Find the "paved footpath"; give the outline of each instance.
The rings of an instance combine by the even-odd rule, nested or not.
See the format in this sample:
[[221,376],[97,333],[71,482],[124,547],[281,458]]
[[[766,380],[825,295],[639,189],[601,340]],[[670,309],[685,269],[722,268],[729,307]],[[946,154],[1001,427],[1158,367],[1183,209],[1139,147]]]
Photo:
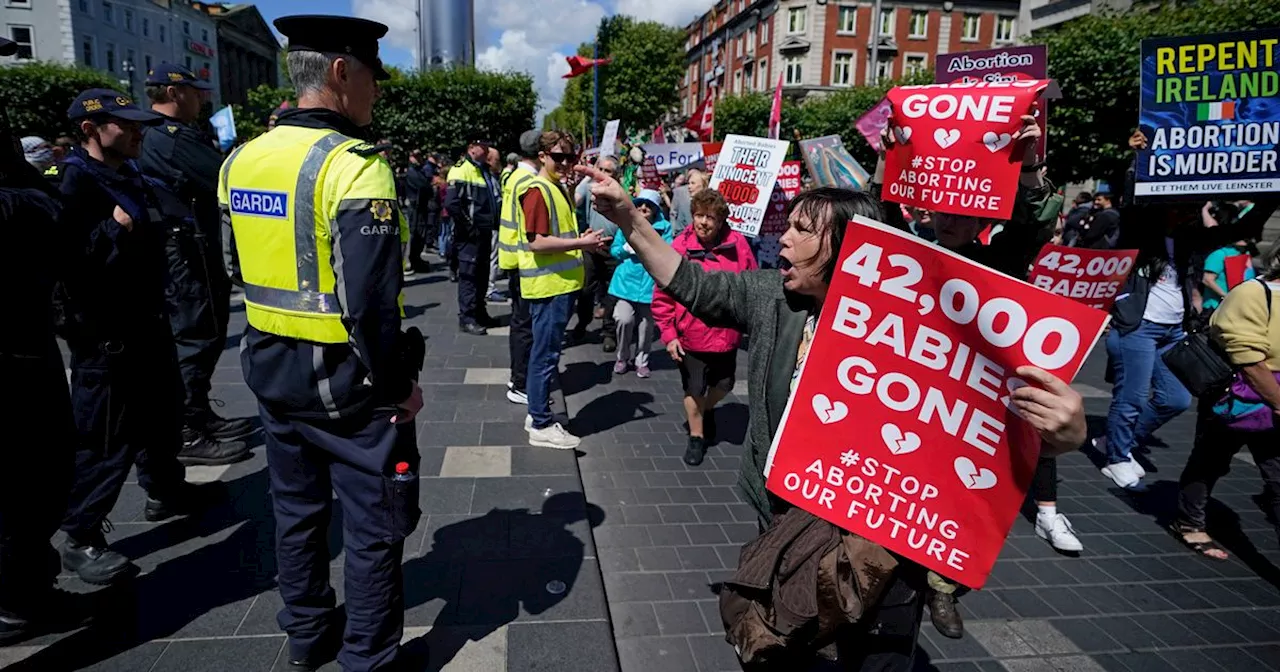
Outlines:
[[[727,672],[738,669],[731,647],[724,643],[713,586],[736,566],[739,545],[755,535],[754,515],[734,488],[747,416],[744,382],[718,411],[722,438],[701,467],[688,469],[680,460],[685,444],[678,372],[663,353],[654,353],[652,379],[612,375],[612,356],[601,353],[597,340],[567,350],[558,409],[568,408],[583,443],[577,454],[525,446],[524,409],[506,402],[506,330],[484,337],[463,336],[456,330],[456,287],[436,273],[417,277],[405,293],[409,323],[422,329],[428,340],[418,441],[423,458],[422,521],[406,545],[406,647],[419,669],[456,671]],[[961,597],[969,635],[958,641],[941,638],[926,622],[916,669],[956,672],[999,670],[1219,671],[1280,670],[1280,546],[1251,497],[1262,489],[1256,470],[1242,459],[1219,485],[1212,521],[1236,559],[1220,564],[1190,555],[1164,531],[1195,420],[1188,414],[1167,426],[1148,456],[1152,492],[1137,500],[1110,489],[1085,453],[1062,458],[1059,510],[1069,515],[1086,548],[1080,558],[1061,557],[1033,534],[1030,515],[1019,519],[986,590]],[[274,580],[273,534],[264,458],[260,446],[251,460],[230,467],[189,469],[187,476],[218,492],[220,505],[197,517],[154,524],[142,521],[143,492],[131,481],[112,515],[114,546],[137,560],[144,572],[130,585],[93,594],[107,616],[89,628],[0,650],[0,668],[13,670],[248,671],[286,670]],[[255,415],[253,399],[241,380],[234,336],[215,377],[215,393],[230,416]],[[1092,425],[1100,428],[1109,398],[1097,355],[1080,380]],[[341,515],[335,513],[331,576],[342,599]],[[90,587],[64,576],[63,586],[86,593]],[[243,312],[233,313],[232,333],[243,330]]]

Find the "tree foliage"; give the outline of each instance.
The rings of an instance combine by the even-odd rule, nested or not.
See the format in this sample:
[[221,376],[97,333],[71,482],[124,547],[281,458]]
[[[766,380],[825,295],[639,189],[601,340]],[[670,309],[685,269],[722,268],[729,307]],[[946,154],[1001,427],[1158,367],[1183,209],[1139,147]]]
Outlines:
[[69,105],[81,91],[92,88],[120,89],[119,82],[102,73],[89,69],[49,63],[29,63],[0,68],[0,95],[3,99],[11,125],[19,135],[37,135],[51,141],[61,134],[70,132],[74,126],[67,119]]
[[246,93],[247,104],[232,106],[239,141],[247,141],[266,131],[269,116],[285,101],[289,101],[291,106],[296,105],[296,95],[292,88],[274,87],[262,84]]
[[1056,181],[1079,181],[1091,178],[1105,179],[1119,185],[1131,156],[1126,140],[1137,124],[1139,112],[1140,69],[1140,40],[1150,37],[1205,34],[1280,25],[1280,3],[1275,0],[1204,0],[1192,3],[1160,3],[1153,8],[1143,4],[1124,14],[1091,14],[1033,34],[1029,42],[1048,45],[1048,74],[1060,84],[1064,98],[1051,104],[1049,114],[1048,164]]
[[[642,22],[626,15],[615,15],[602,20],[596,35],[600,58],[611,57],[613,62],[599,68],[600,105],[599,112],[599,129],[602,133],[605,120],[620,119],[623,133],[653,127],[662,115],[675,107],[679,100],[677,86],[686,69],[684,51],[685,35],[683,30],[651,21]],[[589,73],[568,81],[560,107],[547,115],[543,125],[576,132],[584,125],[590,126],[593,113],[595,76]],[[580,45],[577,54],[588,57],[596,56],[596,46],[588,43]]]

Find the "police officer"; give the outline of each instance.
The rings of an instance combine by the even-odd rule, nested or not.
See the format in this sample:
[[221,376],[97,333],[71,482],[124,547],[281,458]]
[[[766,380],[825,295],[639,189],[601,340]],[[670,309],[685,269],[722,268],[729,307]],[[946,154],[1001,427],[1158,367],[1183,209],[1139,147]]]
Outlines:
[[[70,400],[61,357],[54,338],[51,301],[56,272],[62,270],[63,240],[55,235],[60,208],[56,192],[17,150],[4,107],[0,102],[0,224],[8,239],[0,264],[0,286],[6,287],[6,319],[19,328],[0,330],[0,380],[21,385],[21,392],[7,396],[0,408],[0,427],[40,427],[39,450],[23,442],[21,433],[0,444],[0,646],[13,643],[45,629],[65,610],[65,594],[53,589],[60,566],[50,542],[64,511],[74,466],[74,435]],[[13,42],[0,38],[0,56],[12,56],[18,47]],[[38,478],[38,487],[30,486]]]
[[[403,629],[402,542],[419,523],[417,455],[413,419],[423,402],[416,380],[424,342],[418,331],[401,334],[402,236],[408,231],[397,204],[393,172],[375,147],[360,140],[371,122],[379,81],[389,78],[379,60],[377,41],[388,27],[368,20],[331,16],[290,16],[277,19],[274,26],[289,40],[288,69],[299,97],[297,108],[280,113],[275,128],[233,151],[222,167],[219,198],[234,230],[243,278],[248,322],[241,357],[246,381],[259,400],[275,515],[279,589],[284,605],[277,620],[289,636],[289,659],[295,667],[314,668],[330,660],[339,643],[338,663],[346,671],[379,670],[396,662]],[[326,541],[334,490],[345,519],[346,624],[339,623],[328,575],[330,557]]]
[[[165,229],[181,208],[161,199],[133,163],[141,150],[141,125],[160,121],[159,115],[139,109],[128,96],[106,89],[90,89],[77,96],[67,113],[84,142],[65,160],[61,190],[64,205],[60,227],[76,253],[67,265],[65,335],[71,354],[71,389],[77,434],[75,480],[62,526],[68,538],[61,550],[63,565],[89,583],[109,584],[136,570],[126,557],[108,548],[102,531],[132,464],[137,463],[139,483],[146,492],[145,519],[155,522],[191,510],[195,495],[183,480],[183,465],[176,459],[181,443],[180,381],[165,301],[166,265],[164,253]],[[221,461],[245,456],[210,453],[209,458]]]
[[[241,440],[255,431],[248,418],[229,420],[216,415],[210,405],[211,378],[226,343],[231,283],[222,259],[221,222],[217,199],[218,176],[223,157],[211,137],[194,126],[211,85],[197,78],[188,68],[162,62],[147,74],[146,91],[153,111],[164,118],[160,124],[144,127],[142,151],[138,164],[143,173],[164,185],[164,189],[191,209],[192,221],[179,221],[167,231],[166,250],[170,272],[168,290],[170,318],[184,389],[183,447],[178,457],[186,464],[208,464],[208,454],[236,454],[248,449]],[[226,442],[225,447],[211,447],[209,443]]]
[[458,263],[458,302],[460,329],[466,334],[483,335],[497,323],[487,313],[485,294],[489,283],[491,238],[498,225],[500,189],[497,176],[491,173],[487,164],[490,141],[476,140],[469,144],[466,155],[449,170],[445,208],[452,219],[454,248]]

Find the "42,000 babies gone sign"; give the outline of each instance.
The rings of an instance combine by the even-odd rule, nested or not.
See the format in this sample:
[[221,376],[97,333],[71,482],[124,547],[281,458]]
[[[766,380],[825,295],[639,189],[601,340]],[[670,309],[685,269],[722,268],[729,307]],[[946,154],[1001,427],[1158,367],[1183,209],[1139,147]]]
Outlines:
[[1012,409],[1010,393],[1028,383],[1014,373],[1023,365],[1037,366],[1069,384],[1109,320],[1107,314],[1000,274],[884,224],[860,218],[849,224],[840,257],[801,375],[777,431],[766,471],[768,490],[787,501],[962,584],[978,589],[984,584],[1029,489],[1041,446],[1037,432]]

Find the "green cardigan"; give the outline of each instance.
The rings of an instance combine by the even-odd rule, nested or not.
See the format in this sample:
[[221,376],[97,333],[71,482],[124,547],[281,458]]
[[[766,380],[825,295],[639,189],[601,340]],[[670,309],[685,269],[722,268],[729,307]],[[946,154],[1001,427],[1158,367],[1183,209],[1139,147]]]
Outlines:
[[771,521],[774,507],[784,503],[767,493],[763,474],[772,440],[787,404],[804,325],[814,306],[810,299],[784,291],[781,275],[777,270],[767,269],[737,273],[704,271],[699,265],[684,260],[665,291],[698,318],[710,325],[731,327],[750,334],[748,362],[749,427],[738,485],[765,522]]

